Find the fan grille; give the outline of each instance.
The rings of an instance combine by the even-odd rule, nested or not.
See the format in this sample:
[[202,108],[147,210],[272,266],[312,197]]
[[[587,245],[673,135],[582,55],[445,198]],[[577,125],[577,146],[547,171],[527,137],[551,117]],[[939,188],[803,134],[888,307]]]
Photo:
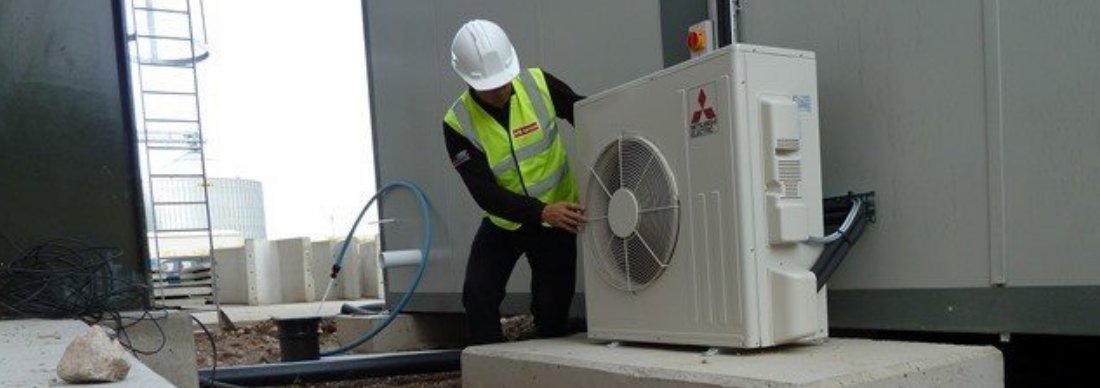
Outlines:
[[[589,169],[589,180],[585,196],[590,221],[584,232],[585,239],[603,277],[614,287],[627,291],[636,291],[651,285],[663,272],[668,265],[676,244],[679,222],[679,209],[676,184],[666,160],[652,143],[640,137],[624,135],[606,145],[600,152],[595,162]],[[626,190],[636,202],[637,218],[632,232],[625,236],[615,234],[610,224],[626,218],[611,207],[611,199],[616,193]]]

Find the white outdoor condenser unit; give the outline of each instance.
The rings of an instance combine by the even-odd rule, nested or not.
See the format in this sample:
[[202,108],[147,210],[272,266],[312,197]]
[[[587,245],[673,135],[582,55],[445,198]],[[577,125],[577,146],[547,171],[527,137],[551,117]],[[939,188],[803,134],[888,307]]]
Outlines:
[[827,337],[826,296],[810,270],[822,247],[803,242],[810,236],[823,236],[822,201],[815,60],[811,52],[739,44],[733,45],[595,95],[576,104],[576,117],[582,202],[590,221],[581,234],[589,338],[741,348],[754,348]]

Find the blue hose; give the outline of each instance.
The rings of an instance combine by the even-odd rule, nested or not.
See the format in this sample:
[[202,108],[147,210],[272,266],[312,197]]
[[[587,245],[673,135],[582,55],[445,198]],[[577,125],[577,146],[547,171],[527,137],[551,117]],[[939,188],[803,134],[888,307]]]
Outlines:
[[346,238],[333,265],[331,277],[334,279],[340,271],[349,244],[352,240],[355,232],[366,212],[375,201],[387,195],[396,188],[404,188],[412,192],[417,197],[424,229],[424,239],[420,247],[421,255],[421,261],[409,288],[381,324],[377,325],[370,331],[355,340],[336,349],[322,351],[320,356],[329,356],[342,354],[370,340],[388,326],[402,311],[407,305],[420,282],[426,269],[433,237],[433,227],[428,200],[421,189],[413,183],[404,181],[396,181],[385,185],[370,199],[360,212]]

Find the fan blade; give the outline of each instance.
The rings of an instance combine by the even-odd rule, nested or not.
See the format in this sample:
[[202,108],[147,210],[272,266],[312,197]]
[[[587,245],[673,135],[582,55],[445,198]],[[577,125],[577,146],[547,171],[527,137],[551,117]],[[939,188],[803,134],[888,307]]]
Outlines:
[[638,213],[641,214],[652,212],[668,210],[673,209],[675,209],[679,207],[678,205],[668,205],[670,206],[665,206],[655,207],[644,209],[639,210]]
[[625,179],[623,173],[624,167],[623,148],[622,135],[619,136],[618,143],[618,154],[619,176],[620,180],[619,187],[624,187],[624,181]]
[[656,158],[654,154],[650,154],[650,156],[645,165],[641,173],[637,175],[633,183],[629,187],[632,189],[636,189],[638,184],[640,184],[651,166],[653,162]]
[[634,236],[638,238],[643,245],[651,256],[650,256],[658,266],[662,268],[666,268],[667,264],[661,262],[657,255],[650,246],[647,242],[642,236],[641,234],[636,232]]
[[590,172],[605,194],[610,198],[612,194],[606,185],[600,177],[592,167],[588,167]]
[[628,244],[628,239],[623,239],[622,243],[623,247],[625,268],[625,271],[627,283],[627,290],[629,291],[633,290],[632,283],[632,275],[630,269],[630,258]]

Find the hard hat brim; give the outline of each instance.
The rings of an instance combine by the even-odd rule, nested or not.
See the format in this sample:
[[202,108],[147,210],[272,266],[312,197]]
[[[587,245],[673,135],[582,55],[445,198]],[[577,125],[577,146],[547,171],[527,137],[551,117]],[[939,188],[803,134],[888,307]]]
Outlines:
[[519,75],[520,67],[518,57],[514,54],[514,47],[512,57],[516,59],[505,69],[498,73],[488,77],[477,79],[466,77],[462,72],[458,72],[465,82],[474,89],[480,91],[492,90],[503,86],[511,82],[515,77]]

